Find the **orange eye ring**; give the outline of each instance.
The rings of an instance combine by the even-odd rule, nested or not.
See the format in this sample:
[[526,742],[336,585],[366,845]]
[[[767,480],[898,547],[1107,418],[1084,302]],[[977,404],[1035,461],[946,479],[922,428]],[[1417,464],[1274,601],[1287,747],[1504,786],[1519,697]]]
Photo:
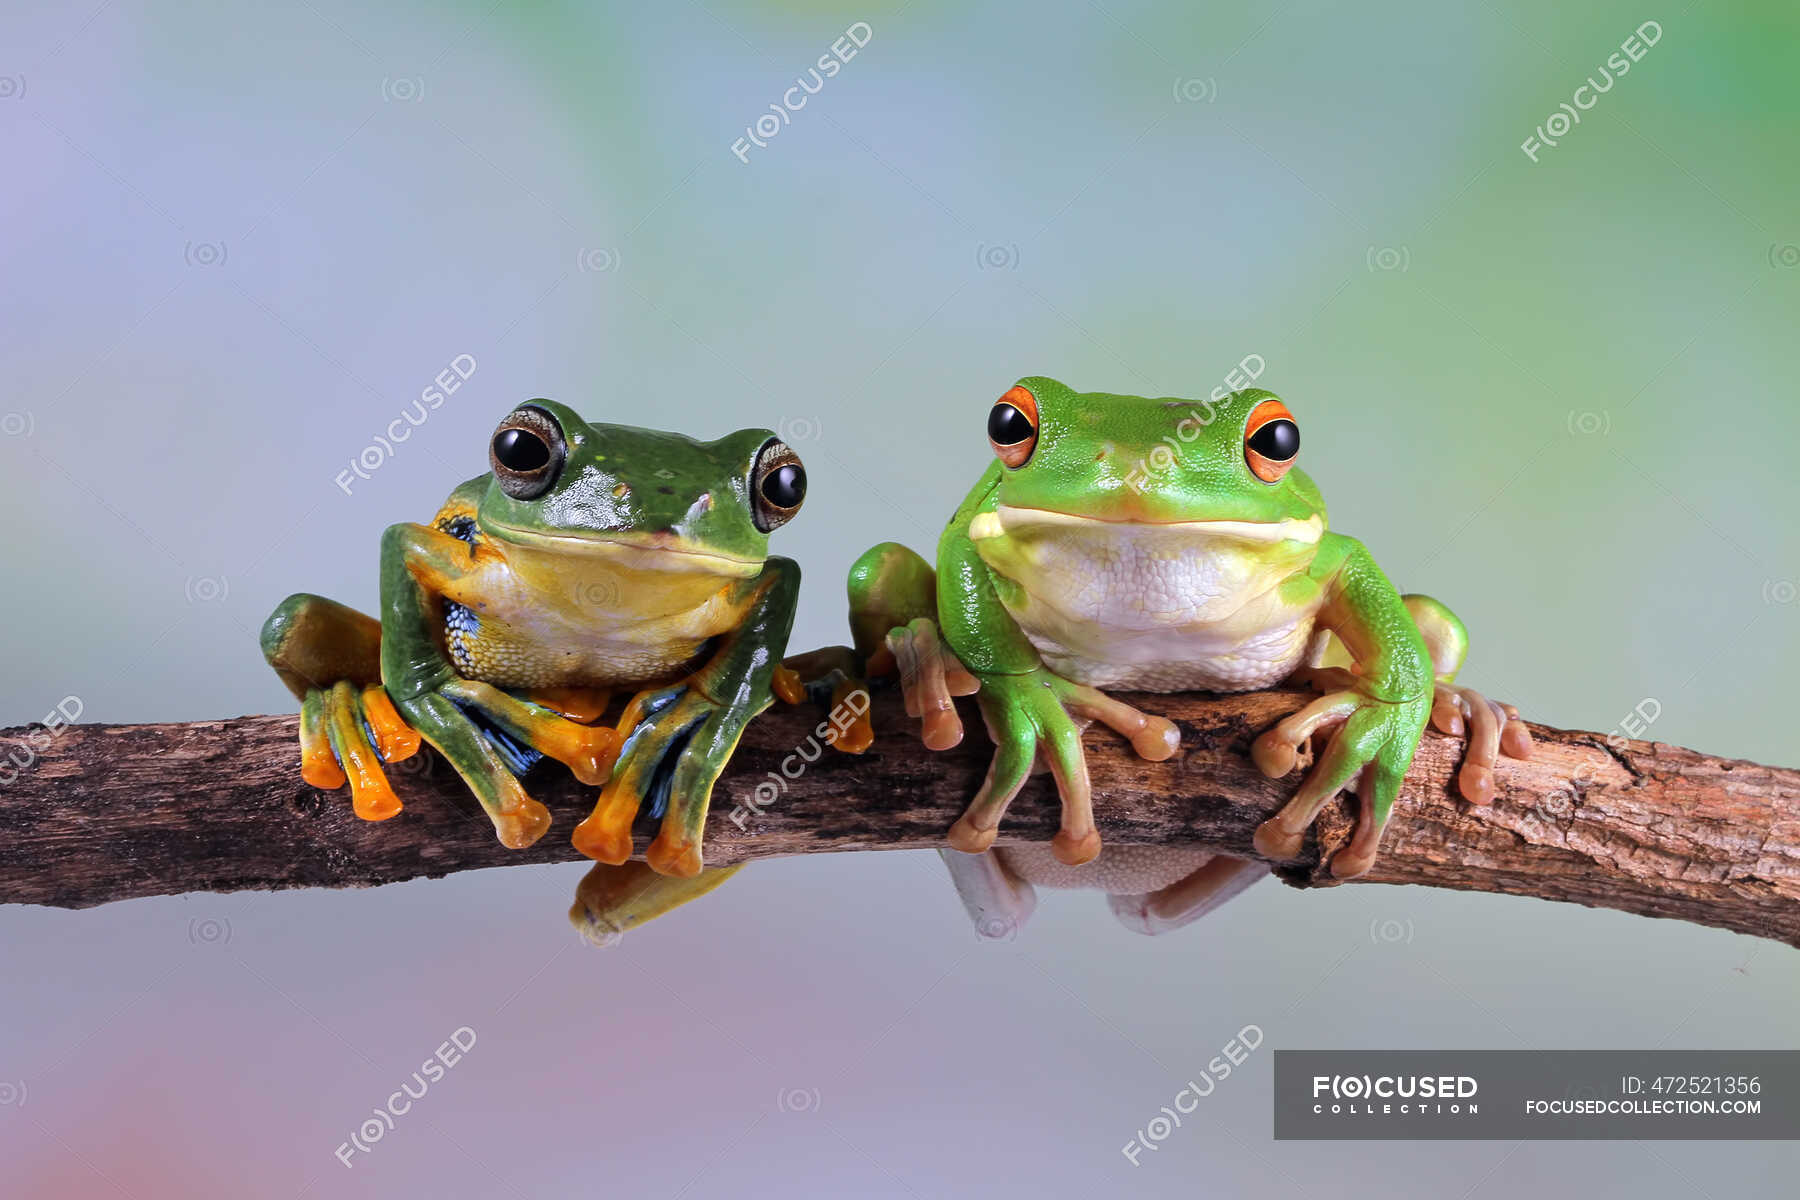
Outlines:
[[1297,461],[1300,445],[1298,425],[1290,411],[1280,400],[1268,399],[1258,404],[1251,414],[1245,430],[1245,458],[1250,470],[1262,481],[1272,484],[1280,482]]
[[990,410],[987,427],[990,446],[1006,467],[1016,469],[1028,461],[1035,448],[1038,436],[1039,414],[1035,396],[1023,386],[1015,385],[1000,397]]

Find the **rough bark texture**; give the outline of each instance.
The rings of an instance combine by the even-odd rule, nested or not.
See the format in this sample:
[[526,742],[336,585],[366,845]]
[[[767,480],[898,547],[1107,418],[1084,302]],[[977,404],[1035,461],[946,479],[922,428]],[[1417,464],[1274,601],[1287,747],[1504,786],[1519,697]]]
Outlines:
[[[0,760],[36,758],[0,786],[0,900],[80,908],[122,899],[193,891],[364,886],[485,867],[578,859],[567,838],[595,796],[552,763],[526,781],[557,818],[548,835],[526,851],[503,849],[456,774],[428,750],[393,771],[406,810],[386,823],[364,823],[351,814],[347,791],[321,793],[300,782],[294,717],[261,716],[181,725],[91,726],[0,730]],[[1703,923],[1800,945],[1800,772],[1716,758],[1676,747],[1533,726],[1539,753],[1528,763],[1501,760],[1499,800],[1489,809],[1475,809],[1449,793],[1463,743],[1427,733],[1370,881],[1526,895]],[[790,854],[936,847],[984,773],[989,750],[972,709],[964,714],[975,734],[951,753],[924,752],[891,693],[875,701],[876,744],[862,757],[819,751],[820,709],[778,706],[753,724],[714,796],[707,837],[707,860],[715,865]],[[1253,829],[1289,797],[1300,776],[1267,781],[1247,758],[1250,740],[1303,702],[1300,692],[1266,692],[1225,698],[1197,695],[1126,697],[1182,726],[1183,751],[1164,764],[1138,761],[1120,739],[1098,729],[1087,736],[1100,828],[1112,843],[1205,843],[1249,857]],[[1003,824],[1001,843],[1049,840],[1059,808],[1048,775],[1031,779]],[[1304,860],[1282,871],[1296,885],[1324,883],[1319,859],[1348,838],[1352,813],[1347,799],[1326,810]],[[639,852],[654,829],[641,818]]]

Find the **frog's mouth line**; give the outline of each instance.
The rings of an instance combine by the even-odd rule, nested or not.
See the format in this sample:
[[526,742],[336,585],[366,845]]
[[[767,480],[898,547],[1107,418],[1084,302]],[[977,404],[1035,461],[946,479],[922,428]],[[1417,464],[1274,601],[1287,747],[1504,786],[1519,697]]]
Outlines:
[[673,572],[690,572],[748,578],[760,573],[766,564],[761,560],[740,558],[658,541],[655,534],[595,534],[575,536],[548,534],[490,522],[485,528],[498,539],[530,549],[572,557],[580,556],[611,559],[626,567]]
[[977,542],[1031,526],[1059,526],[1075,528],[1100,529],[1110,526],[1196,536],[1229,538],[1261,544],[1276,544],[1287,542],[1310,545],[1320,542],[1326,527],[1323,518],[1316,514],[1306,520],[1286,519],[1275,522],[1261,522],[1230,520],[1169,522],[1112,521],[1043,509],[1017,507],[1001,504],[995,512],[978,514],[969,525],[969,537]]

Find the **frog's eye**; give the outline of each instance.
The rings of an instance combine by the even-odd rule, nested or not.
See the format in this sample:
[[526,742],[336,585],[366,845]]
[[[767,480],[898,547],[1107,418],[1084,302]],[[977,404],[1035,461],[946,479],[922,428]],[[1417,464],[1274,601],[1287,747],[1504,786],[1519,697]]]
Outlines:
[[761,447],[751,478],[754,523],[759,530],[767,533],[791,520],[798,512],[806,493],[806,472],[797,455],[781,441],[772,439]]
[[1280,400],[1270,399],[1259,403],[1251,414],[1245,430],[1245,457],[1250,469],[1259,479],[1271,484],[1279,482],[1294,465],[1301,447],[1298,427],[1291,413]]
[[513,499],[528,500],[543,495],[555,481],[567,454],[566,442],[561,429],[549,414],[539,408],[527,407],[516,410],[501,423],[490,444],[490,467],[503,492]]
[[988,438],[995,453],[1007,467],[1015,469],[1024,465],[1034,451],[1038,434],[1039,415],[1035,396],[1023,386],[1015,385],[1002,395],[990,410],[987,426]]

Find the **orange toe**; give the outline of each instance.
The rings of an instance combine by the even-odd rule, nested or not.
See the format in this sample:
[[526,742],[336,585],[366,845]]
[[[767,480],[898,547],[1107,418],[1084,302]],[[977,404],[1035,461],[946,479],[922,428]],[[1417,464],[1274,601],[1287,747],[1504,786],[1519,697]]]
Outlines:
[[958,714],[954,708],[921,712],[921,739],[926,748],[935,751],[947,750],[959,744],[964,734],[963,726]]
[[569,727],[571,732],[546,751],[568,766],[579,782],[591,786],[604,786],[610,781],[622,740],[612,728],[579,725]]
[[1078,866],[1090,862],[1098,856],[1102,847],[1102,838],[1096,830],[1090,830],[1081,835],[1074,835],[1065,830],[1056,834],[1051,843],[1052,856],[1065,865]]
[[509,849],[520,849],[530,846],[540,839],[551,823],[550,813],[542,804],[527,797],[520,801],[516,806],[492,815],[499,841]]
[[1351,847],[1346,847],[1332,856],[1329,865],[1332,876],[1339,879],[1355,879],[1365,874],[1372,868],[1376,855],[1374,851],[1360,852]]
[[1273,860],[1286,861],[1299,857],[1304,838],[1304,834],[1291,832],[1281,827],[1274,817],[1259,826],[1254,836],[1253,843],[1258,853]]
[[685,878],[697,877],[703,868],[703,858],[699,843],[673,840],[660,835],[652,841],[646,852],[645,859],[651,868],[660,874]]
[[363,690],[361,699],[364,716],[374,737],[375,745],[385,762],[392,763],[404,761],[419,751],[422,743],[421,735],[400,716],[384,688],[375,684]]
[[997,836],[997,829],[978,830],[965,816],[957,821],[948,832],[946,839],[951,848],[968,853],[982,853],[991,847]]
[[347,781],[346,776],[327,745],[322,748],[309,747],[303,750],[301,772],[304,782],[313,787],[325,790],[332,790],[343,787]]
[[1459,789],[1464,798],[1474,805],[1481,806],[1491,805],[1496,795],[1496,785],[1493,771],[1485,767],[1471,764],[1463,767],[1459,775]]
[[1165,761],[1176,753],[1180,745],[1180,733],[1178,728],[1165,718],[1148,716],[1142,728],[1130,738],[1131,743],[1138,756],[1148,761]]
[[357,816],[367,821],[378,821],[391,818],[401,811],[402,805],[383,774],[378,770],[356,772],[350,778],[354,810]]
[[1259,770],[1268,778],[1281,778],[1292,770],[1297,760],[1297,749],[1273,730],[1258,737],[1252,745],[1251,756]]
[[774,668],[771,678],[771,689],[776,696],[788,704],[799,704],[805,701],[806,697],[805,685],[798,672],[784,665],[779,665]]
[[604,814],[596,813],[579,824],[572,835],[572,844],[579,852],[596,861],[613,865],[623,864],[631,858],[633,844],[628,822],[621,828],[614,822],[608,822]]

